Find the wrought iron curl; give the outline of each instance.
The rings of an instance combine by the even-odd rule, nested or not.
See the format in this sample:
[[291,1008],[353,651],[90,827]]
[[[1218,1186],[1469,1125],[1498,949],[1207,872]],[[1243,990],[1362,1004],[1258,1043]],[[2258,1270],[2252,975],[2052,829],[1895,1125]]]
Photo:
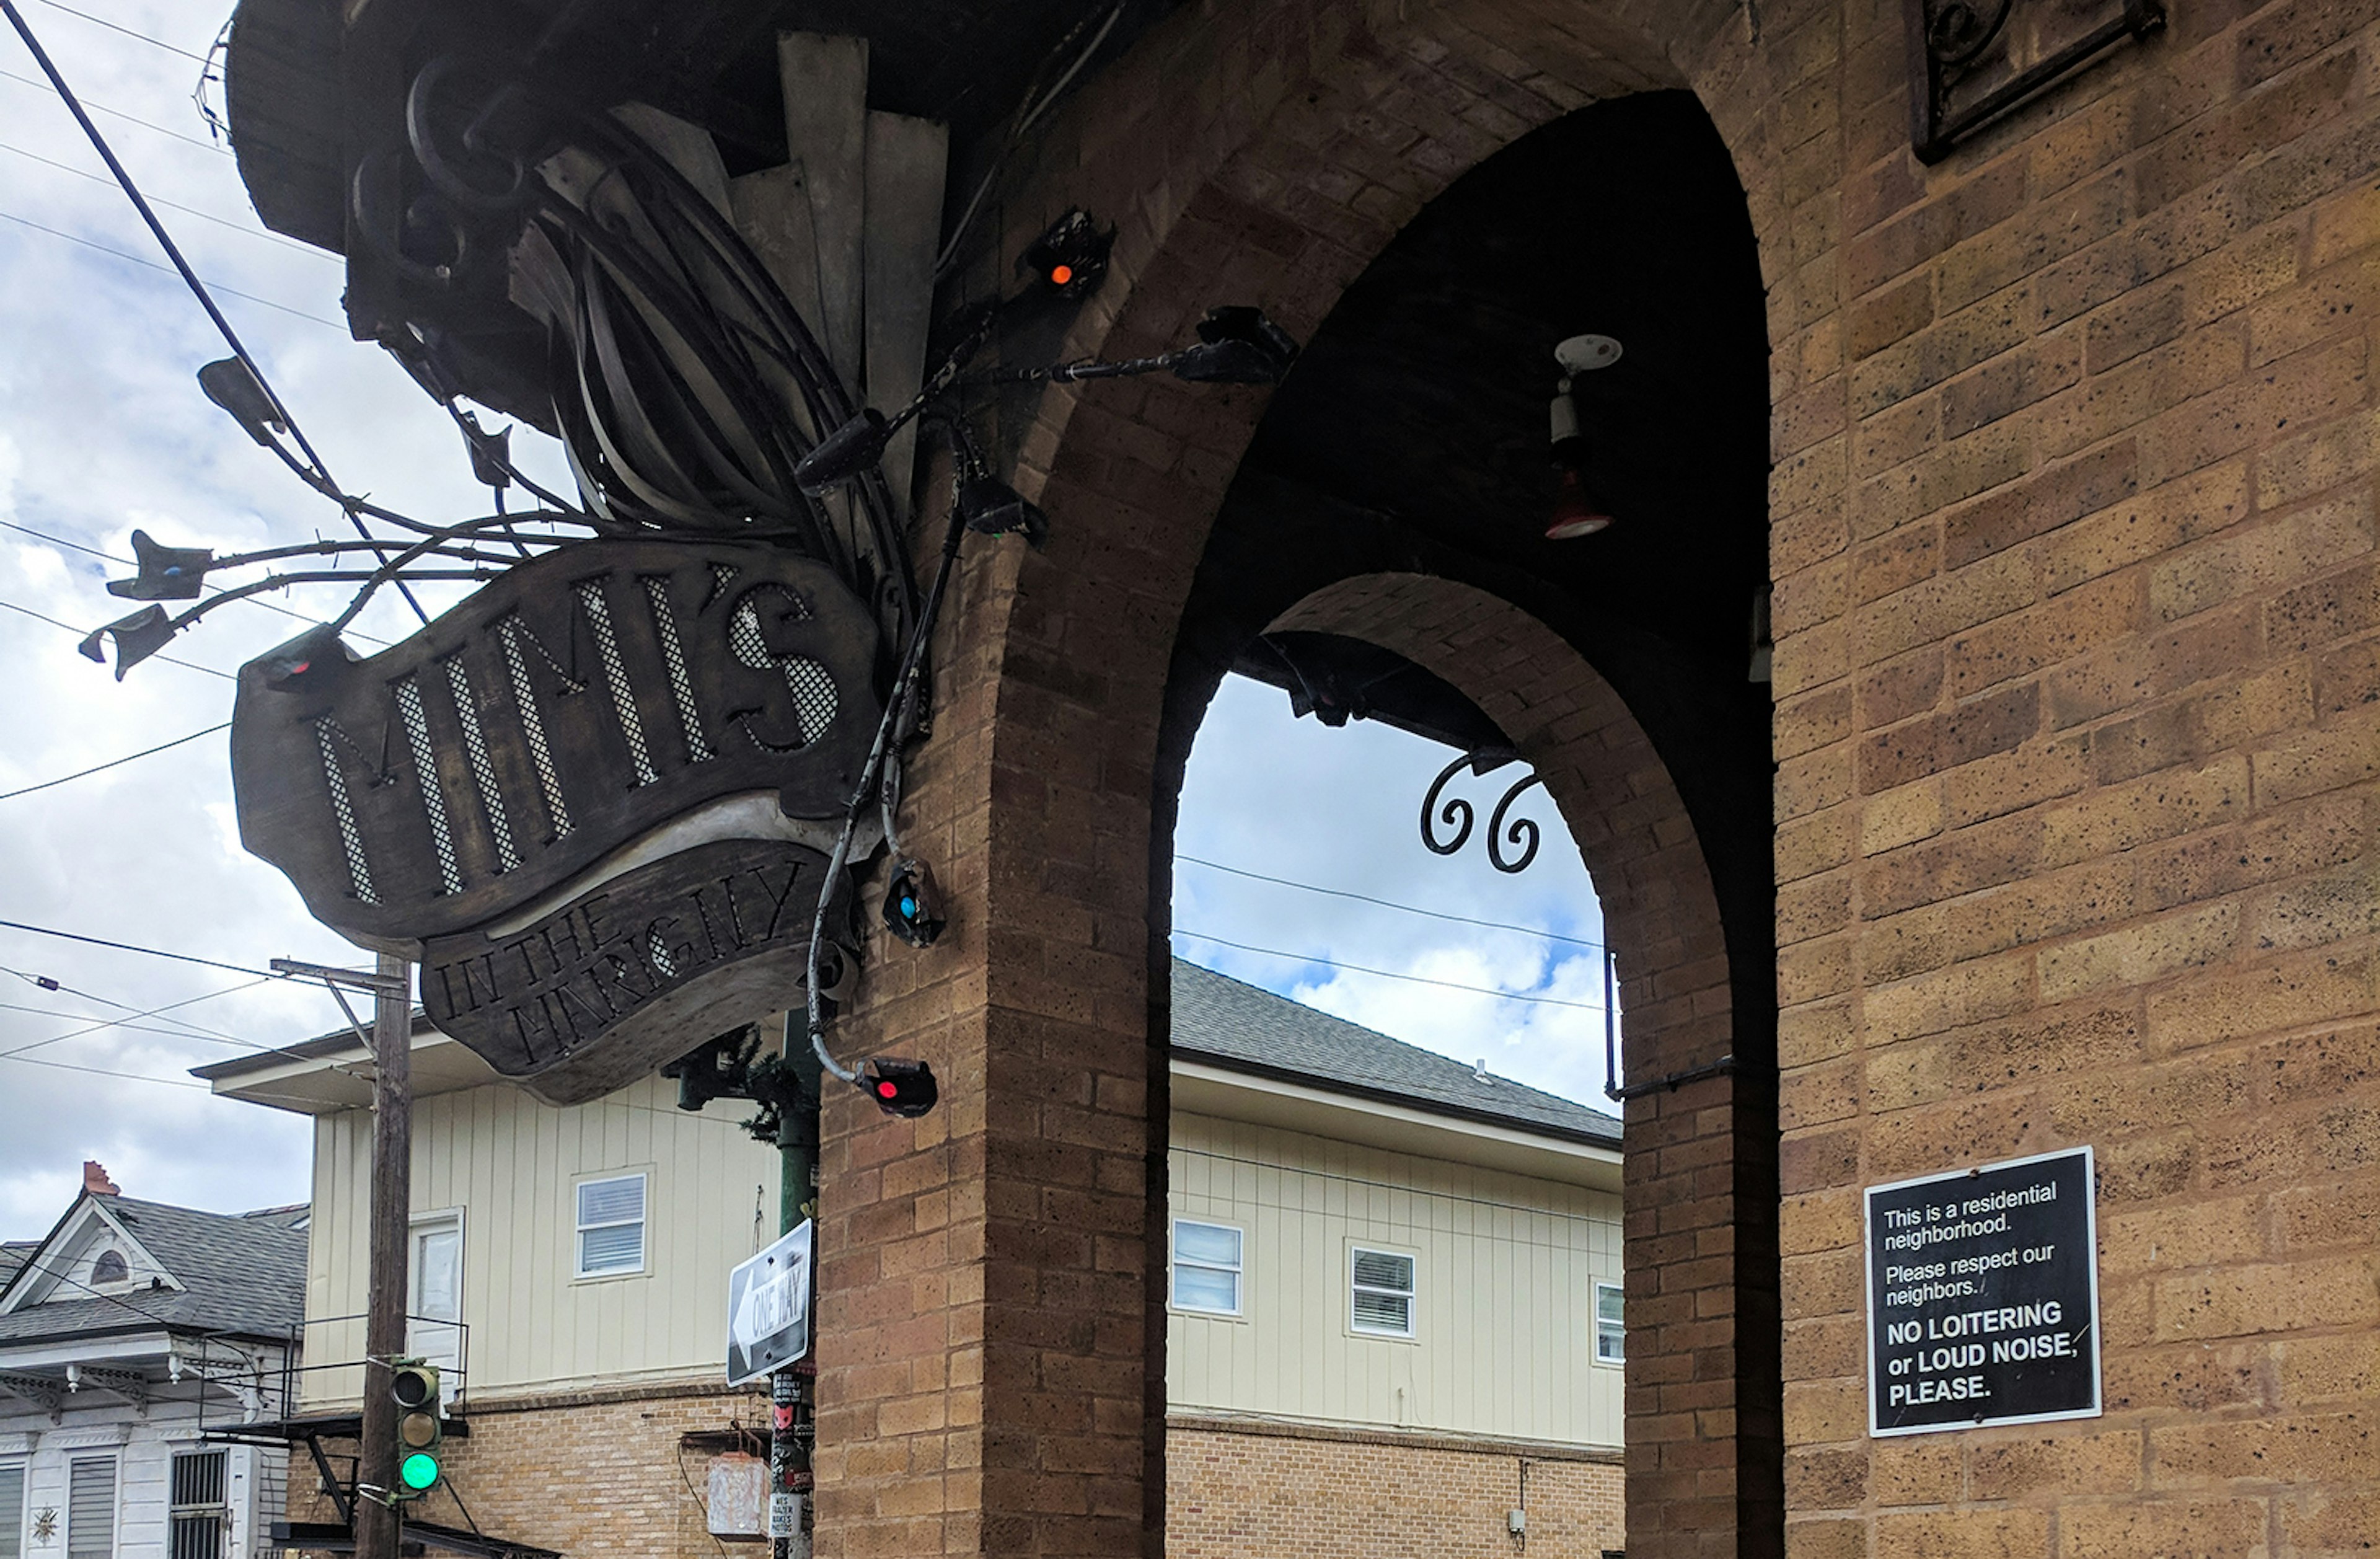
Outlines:
[[1457,830],[1451,840],[1441,843],[1434,832],[1434,813],[1438,810],[1439,796],[1455,774],[1474,761],[1469,754],[1458,756],[1441,771],[1426,794],[1420,812],[1420,829],[1423,844],[1436,855],[1451,856],[1460,851],[1471,836],[1476,813],[1470,801],[1458,797],[1446,800],[1442,820]]
[[2013,0],[1998,0],[1986,21],[1970,0],[1926,0],[1925,40],[1929,55],[1945,69],[1960,69],[1978,59],[2000,35],[2012,10]]
[[[1513,818],[1508,826],[1505,820],[1510,810],[1524,792],[1543,783],[1541,775],[1532,773],[1508,789],[1492,813],[1486,845],[1492,863],[1500,871],[1514,875],[1525,871],[1534,860],[1542,843],[1539,824],[1530,817]],[[1501,850],[1507,842],[1524,846],[1517,859],[1507,860]]]
[[[1427,791],[1420,812],[1421,841],[1436,855],[1451,856],[1459,852],[1471,838],[1478,813],[1472,801],[1457,796],[1439,799],[1455,775],[1465,768],[1482,775],[1516,760],[1514,754],[1492,750],[1460,755],[1442,770]],[[1488,817],[1486,844],[1491,865],[1509,875],[1523,872],[1535,861],[1542,843],[1542,827],[1534,818],[1511,816],[1512,809],[1525,791],[1543,783],[1542,775],[1529,773],[1506,789]],[[1451,837],[1441,839],[1436,828],[1441,822],[1453,830]],[[1507,847],[1517,848],[1517,856],[1507,856]]]

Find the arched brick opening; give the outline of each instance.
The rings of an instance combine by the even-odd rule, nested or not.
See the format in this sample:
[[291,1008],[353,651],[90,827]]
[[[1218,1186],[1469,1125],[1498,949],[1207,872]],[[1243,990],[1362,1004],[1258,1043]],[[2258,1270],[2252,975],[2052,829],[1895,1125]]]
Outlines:
[[[965,914],[929,955],[880,947],[857,1028],[936,1062],[951,1102],[924,1123],[878,1122],[846,1101],[830,1108],[824,1171],[838,1188],[821,1237],[820,1553],[935,1544],[949,1552],[1154,1553],[1162,1541],[1161,1266],[1147,1230],[1162,1226],[1164,1072],[1162,855],[1171,832],[1167,707],[1195,577],[1240,459],[1267,406],[1264,394],[1146,380],[1048,394],[1011,432],[1021,477],[1060,525],[1046,554],[988,550],[969,557],[940,669],[936,738],[912,777],[920,846],[933,853]],[[1066,347],[1124,355],[1163,347],[1215,300],[1251,298],[1305,337],[1396,233],[1462,173],[1532,129],[1595,100],[1689,84],[1715,113],[1749,189],[1755,230],[1777,206],[1764,128],[1779,88],[1745,80],[1767,67],[1736,6],[1239,3],[1163,23],[1067,108],[1007,190],[1001,250],[982,258],[987,282],[1050,214],[1079,202],[1120,223],[1115,272]],[[1635,1553],[1774,1553],[1775,1481],[1773,1251],[1766,1318],[1734,1316],[1732,1214],[1702,1226],[1647,1204],[1629,1232],[1700,1263],[1694,1290],[1631,1319],[1676,1321],[1675,1356],[1630,1371],[1631,1418],[1645,1424],[1631,1503],[1646,1513]],[[1631,1056],[1640,1075],[1712,1061],[1742,993],[1698,965],[1720,955],[1702,937],[1645,960],[1672,976],[1631,994],[1645,1018],[1681,997],[1671,1054]],[[1695,1082],[1638,1114],[1688,1123],[1688,1137],[1643,1165],[1745,1200],[1731,1153],[1736,1123],[1775,1108],[1739,1109],[1734,1081]],[[1735,1448],[1740,1418],[1764,1450],[1747,1482]],[[1736,1326],[1766,1334],[1766,1357],[1741,1358]],[[1582,788],[1566,810],[1584,831],[1600,815]],[[1746,1371],[1771,1381],[1763,1402],[1738,1401]],[[1774,240],[1761,248],[1770,281],[1791,265]]]

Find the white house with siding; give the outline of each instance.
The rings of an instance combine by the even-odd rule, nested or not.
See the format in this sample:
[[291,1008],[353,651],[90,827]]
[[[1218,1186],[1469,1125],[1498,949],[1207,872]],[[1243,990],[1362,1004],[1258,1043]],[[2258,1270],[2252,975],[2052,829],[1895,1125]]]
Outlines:
[[124,1197],[90,1163],[84,1191],[43,1239],[10,1252],[12,1269],[0,1277],[0,1559],[257,1559],[274,1551],[270,1526],[283,1514],[286,1454],[277,1447],[215,1439],[275,1413],[286,1381],[282,1368],[298,1331],[307,1243],[304,1208],[226,1216]]
[[[1534,1556],[1618,1551],[1621,1359],[1618,1121],[1178,960],[1174,968],[1167,1367],[1173,1553],[1260,1553],[1271,1543],[1265,1522],[1233,1516],[1246,1542],[1208,1540],[1198,1523],[1253,1502],[1197,1470],[1251,1435],[1273,1454],[1331,1446],[1330,1477],[1410,1492],[1412,1455],[1436,1455],[1475,1487],[1426,1482],[1433,1505],[1502,1534],[1534,1466],[1543,1511]],[[586,1105],[552,1107],[504,1081],[461,1044],[419,1022],[414,1038],[413,1350],[440,1359],[480,1443],[458,1459],[475,1505],[536,1481],[540,1441],[505,1424],[588,1402],[638,1398],[649,1419],[721,1399],[728,1271],[775,1236],[779,1154],[743,1132],[744,1102],[679,1111],[673,1084],[655,1077]],[[368,1058],[350,1034],[201,1068],[218,1091],[315,1116],[314,1223],[306,1282],[310,1350],[320,1362],[359,1358],[364,1308],[370,1127]],[[1334,1549],[1310,1521],[1293,1527],[1309,1552],[1365,1555],[1413,1530],[1392,1507],[1398,1492]],[[356,1398],[358,1372],[317,1367],[307,1374],[307,1404],[326,1410]],[[728,1398],[716,1415],[761,1421],[766,1410]],[[717,1450],[722,1432],[697,1428],[680,1443]],[[678,1469],[661,1462],[656,1474],[676,1494]]]

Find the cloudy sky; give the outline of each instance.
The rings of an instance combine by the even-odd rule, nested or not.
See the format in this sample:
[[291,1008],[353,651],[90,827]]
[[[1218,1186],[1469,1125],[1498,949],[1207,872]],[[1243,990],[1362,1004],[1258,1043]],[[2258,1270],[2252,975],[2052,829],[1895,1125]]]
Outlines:
[[[15,36],[0,30],[0,918],[259,969],[274,956],[355,963],[356,951],[310,920],[285,879],[238,848],[221,731],[69,784],[8,795],[227,721],[235,668],[300,625],[261,604],[223,609],[123,682],[75,653],[79,634],[130,609],[103,588],[127,571],[131,530],[224,553],[344,532],[344,521],[200,396],[194,371],[226,352]],[[1600,1088],[1598,916],[1573,849],[1559,834],[1524,876],[1497,874],[1478,847],[1441,859],[1415,834],[1420,796],[1449,754],[1387,728],[1293,723],[1279,692],[1239,683],[1225,688],[1198,742],[1183,810],[1182,855],[1304,883],[1556,933],[1567,943],[1263,883],[1185,860],[1177,872],[1177,951],[1198,962],[1518,1079],[1591,1102]],[[211,1098],[187,1067],[326,1029],[338,1013],[321,991],[0,928],[0,1238],[39,1236],[72,1199],[84,1158],[101,1159],[128,1193],[230,1212],[307,1196],[309,1136],[302,1118]],[[402,511],[444,518],[484,512],[450,423],[389,359],[346,336],[338,261],[264,232],[192,98],[219,7],[160,0],[18,0],[29,18],[341,482]],[[390,598],[358,623],[368,648],[407,631],[406,608]],[[542,481],[562,484],[559,457],[528,436],[515,450]],[[299,612],[335,610],[335,599],[298,594],[276,603]],[[1437,985],[1354,972],[1335,963],[1417,976]],[[1291,956],[1242,952],[1191,932]],[[1539,998],[1501,1001],[1458,985]],[[1470,784],[1491,805],[1501,785]]]

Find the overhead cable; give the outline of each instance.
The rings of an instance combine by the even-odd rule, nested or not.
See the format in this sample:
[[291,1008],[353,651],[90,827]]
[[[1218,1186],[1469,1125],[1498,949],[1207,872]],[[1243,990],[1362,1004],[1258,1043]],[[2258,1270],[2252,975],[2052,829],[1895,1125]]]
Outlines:
[[1466,917],[1375,897],[1366,895],[1270,875],[1177,853],[1175,860],[1257,881],[1362,902],[1395,910],[1448,921],[1522,933],[1599,952],[1605,945],[1600,942],[1572,937],[1533,927]]
[[[174,268],[9,212],[0,210],[0,218],[99,252],[154,270],[174,274]],[[346,327],[329,318],[220,284],[213,284],[216,291],[345,332]]]
[[[0,600],[0,609],[6,609],[62,629],[79,638],[84,636],[85,630],[65,622],[7,601]],[[154,657],[159,661],[200,672],[226,680],[237,681],[235,674],[160,653]]]
[[159,753],[229,728],[230,722],[224,722],[142,750],[100,763],[78,772],[0,794],[0,802],[61,786],[75,780],[109,770],[148,756]]
[[1510,1002],[1602,1012],[1602,1004],[1512,993],[1430,978],[1349,964],[1317,956],[1256,946],[1185,930],[1176,930],[1175,935],[1249,953],[1397,980],[1448,989]]
[[[310,477],[325,493],[343,493],[326,466],[212,296],[187,260],[41,43],[14,0],[0,0],[0,15],[5,15],[193,294],[270,404],[279,426],[285,429],[311,469]],[[339,498],[340,506],[359,537],[374,540],[350,499]],[[395,588],[426,626],[429,615],[401,579]],[[381,554],[383,566],[390,561],[385,552]]]
[[[6,971],[41,988],[57,990],[131,1014],[127,1019],[94,1019],[91,1015],[56,1013],[50,1016],[69,1017],[88,1026],[0,1052],[0,1057],[18,1054],[113,1028],[139,1029],[137,1020],[160,1017],[200,1003],[250,990],[268,981],[262,978],[145,1009],[77,989],[11,968]],[[175,1037],[255,1047],[257,1043],[177,1017],[171,1019],[185,1030]]]
[[[229,148],[172,128],[95,102],[88,102],[85,105],[93,111],[185,142],[217,154],[228,156],[233,154]],[[56,90],[44,81],[0,68],[0,78],[54,93]]]
[[[138,567],[138,561],[6,520],[0,520],[0,529],[12,530],[58,547],[126,566]],[[317,627],[326,626],[322,619],[254,595],[240,598],[246,602],[279,615]],[[350,628],[345,636],[386,648],[390,641]],[[225,588],[202,581],[202,589],[212,593],[229,593]]]
[[14,920],[0,920],[0,927],[33,934],[225,970],[257,977],[263,980],[294,980],[298,977],[229,963],[200,956],[91,936]]
[[161,49],[204,65],[211,63],[205,55],[194,53],[103,18],[62,3],[58,0],[38,0],[44,6]]
[[19,1064],[183,1088],[212,1092],[208,1084],[113,1069],[91,1066],[40,1058],[9,1054],[0,1056],[0,1061],[8,1061]]
[[[225,217],[159,197],[152,197],[154,205],[176,211],[253,238],[266,239],[280,246],[330,262],[339,262],[337,255],[248,223]],[[55,160],[6,141],[0,141],[1,150],[76,177],[113,188],[115,183],[106,176]],[[217,284],[218,291],[233,291]]]

